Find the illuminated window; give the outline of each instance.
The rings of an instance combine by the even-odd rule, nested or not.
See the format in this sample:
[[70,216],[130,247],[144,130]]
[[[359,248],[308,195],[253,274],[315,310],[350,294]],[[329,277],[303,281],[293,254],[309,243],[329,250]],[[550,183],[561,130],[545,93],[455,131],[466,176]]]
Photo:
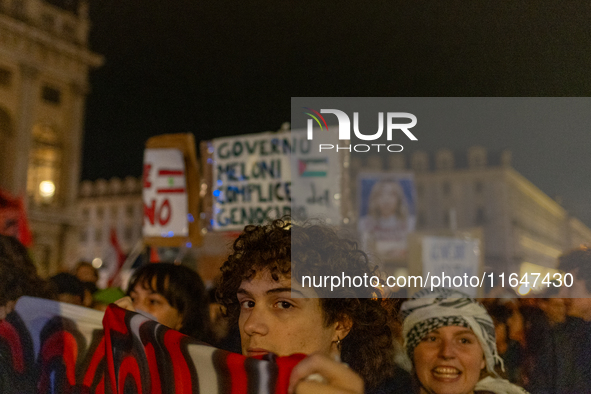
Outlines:
[[36,204],[49,204],[55,201],[58,193],[61,162],[62,158],[62,150],[57,131],[46,125],[38,124],[33,127],[33,146],[30,153],[29,160],[27,187],[27,192],[32,201]]

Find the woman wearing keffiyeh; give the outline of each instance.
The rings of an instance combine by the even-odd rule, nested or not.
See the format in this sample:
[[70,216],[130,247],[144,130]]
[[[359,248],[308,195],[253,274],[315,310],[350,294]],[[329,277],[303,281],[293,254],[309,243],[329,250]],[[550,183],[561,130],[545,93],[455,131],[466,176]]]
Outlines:
[[432,291],[424,289],[402,304],[401,313],[403,320],[403,333],[406,351],[413,362],[414,372],[420,394],[473,394],[477,393],[510,394],[522,394],[526,391],[500,378],[495,368],[503,369],[503,363],[497,352],[493,322],[484,307],[475,300],[458,291],[446,289],[436,289]]

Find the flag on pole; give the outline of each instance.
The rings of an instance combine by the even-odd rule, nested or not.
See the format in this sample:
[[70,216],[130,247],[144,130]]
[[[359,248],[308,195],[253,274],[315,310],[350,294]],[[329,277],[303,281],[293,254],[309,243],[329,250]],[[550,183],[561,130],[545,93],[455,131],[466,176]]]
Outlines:
[[110,245],[112,249],[115,263],[115,268],[111,271],[111,275],[108,280],[108,287],[113,286],[115,281],[116,280],[125,261],[126,257],[121,248],[117,238],[116,229],[112,227],[110,233]]

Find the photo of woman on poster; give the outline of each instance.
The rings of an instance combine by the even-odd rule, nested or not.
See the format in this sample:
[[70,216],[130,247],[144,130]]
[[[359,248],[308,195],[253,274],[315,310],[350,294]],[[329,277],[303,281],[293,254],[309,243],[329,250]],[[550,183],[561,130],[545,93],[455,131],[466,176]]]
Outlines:
[[358,222],[358,229],[364,250],[384,261],[400,260],[406,258],[407,250],[407,235],[415,229],[415,221],[414,206],[411,206],[413,182],[410,176],[402,178],[381,175],[377,176],[360,177],[360,218]]

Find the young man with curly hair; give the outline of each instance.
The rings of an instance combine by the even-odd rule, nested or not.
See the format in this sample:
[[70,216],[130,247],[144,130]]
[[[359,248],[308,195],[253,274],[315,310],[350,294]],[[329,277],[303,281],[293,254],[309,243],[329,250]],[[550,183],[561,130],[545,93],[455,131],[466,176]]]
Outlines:
[[[367,257],[353,242],[340,238],[334,230],[322,225],[292,225],[289,220],[276,220],[269,224],[260,226],[247,226],[233,244],[233,251],[221,268],[222,274],[217,295],[233,322],[239,325],[242,353],[247,356],[259,356],[271,353],[281,356],[301,353],[314,356],[296,367],[292,382],[306,376],[307,372],[319,372],[337,392],[363,392],[355,387],[351,371],[330,359],[340,359],[361,377],[368,391],[376,390],[383,382],[391,378],[394,370],[394,352],[385,301],[373,287],[342,287],[337,289],[302,287],[302,276],[322,275],[329,272],[339,276],[343,273],[352,276],[373,275]],[[319,392],[327,387],[313,386],[319,383],[304,381],[296,386],[296,392],[305,392],[306,385],[311,392]]]

